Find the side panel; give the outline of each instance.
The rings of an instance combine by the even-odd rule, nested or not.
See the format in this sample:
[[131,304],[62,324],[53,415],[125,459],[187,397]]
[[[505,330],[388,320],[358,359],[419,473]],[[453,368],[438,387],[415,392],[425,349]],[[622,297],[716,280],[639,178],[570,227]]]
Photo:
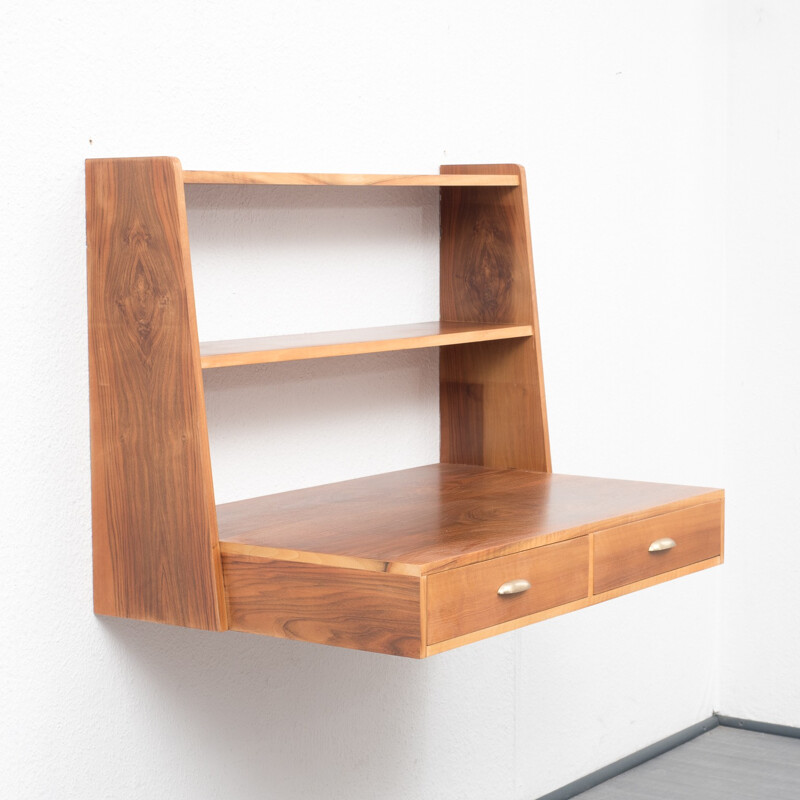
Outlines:
[[269,559],[225,553],[223,559],[231,629],[388,654],[419,658],[423,649],[421,615],[421,583],[418,577]]
[[95,612],[213,630],[227,629],[190,263],[181,165],[172,158],[93,159],[86,163],[89,348]]
[[495,173],[519,175],[519,187],[442,187],[441,194],[440,306],[443,321],[531,324],[535,333],[531,338],[445,347],[440,350],[441,462],[508,467],[547,472],[551,470],[550,455],[524,169],[515,165],[441,166],[441,174]]

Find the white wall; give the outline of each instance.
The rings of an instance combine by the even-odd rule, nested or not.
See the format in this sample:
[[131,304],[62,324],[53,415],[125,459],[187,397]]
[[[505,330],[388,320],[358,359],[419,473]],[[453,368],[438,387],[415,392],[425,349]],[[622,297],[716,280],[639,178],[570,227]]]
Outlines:
[[[0,30],[3,265],[2,322],[6,356],[3,427],[4,608],[0,790],[16,798],[108,798],[533,798],[706,717],[718,706],[718,589],[726,571],[714,570],[419,662],[240,634],[220,635],[92,616],[91,609],[83,162],[84,157],[177,154],[186,168],[330,171],[435,171],[440,163],[518,161],[528,172],[554,464],[556,471],[724,486],[724,433],[724,148],[726,9],[721,1],[345,3],[33,2],[17,5]],[[374,212],[353,195],[346,215],[317,193],[275,202],[269,190],[194,190],[189,194],[202,328],[207,336],[235,335],[236,326],[260,323],[259,304],[281,296],[261,318],[277,328],[340,313],[355,324],[387,306],[399,321],[428,315],[436,246],[435,193],[386,193]],[[235,370],[207,381],[219,499],[435,460],[435,359],[421,353],[345,360],[340,364]],[[332,261],[321,273],[313,261],[298,262],[280,236],[307,227],[313,248]],[[337,276],[370,251],[372,279],[359,289]],[[289,273],[309,288],[321,274],[325,292],[292,301]],[[253,254],[260,244],[286,254],[285,271]],[[248,288],[233,292],[215,282],[228,267]],[[355,380],[356,391],[343,388],[340,371]],[[771,309],[760,306],[760,326],[769,325]],[[263,269],[271,289],[257,289]]]
[[737,2],[730,13],[727,227],[728,354],[726,463],[727,509],[727,559],[723,608],[722,710],[733,715],[800,727],[800,587],[800,541],[796,502],[800,493],[800,152],[800,59],[800,5],[786,0],[779,2]]

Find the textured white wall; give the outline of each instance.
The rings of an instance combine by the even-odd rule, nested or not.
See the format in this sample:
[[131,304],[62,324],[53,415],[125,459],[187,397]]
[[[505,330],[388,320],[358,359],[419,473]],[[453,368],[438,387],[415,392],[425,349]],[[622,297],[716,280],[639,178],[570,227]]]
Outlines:
[[796,568],[800,561],[797,507],[800,478],[800,183],[800,61],[800,6],[792,2],[749,2],[733,3],[730,16],[727,264],[728,268],[727,486],[727,560],[723,608],[722,711],[731,715],[800,727],[800,585]]
[[[133,4],[32,2],[16,6],[0,29],[3,183],[0,231],[5,267],[1,322],[6,349],[2,425],[4,607],[0,795],[31,798],[480,798],[537,796],[708,716],[717,705],[718,585],[725,571],[710,571],[420,662],[239,634],[217,635],[92,616],[91,607],[83,166],[86,156],[178,155],[186,168],[390,172],[435,171],[439,163],[518,161],[528,172],[554,465],[560,471],[723,486],[723,253],[725,6],[720,0],[581,2],[152,2]],[[203,336],[211,337],[301,327],[371,324],[390,312],[397,322],[431,315],[436,264],[435,192],[348,193],[346,214],[326,194],[197,188],[188,192]],[[218,499],[435,460],[435,359],[416,353],[210,374],[207,381]],[[312,249],[314,258],[292,253],[293,234]],[[238,290],[219,282],[223,269],[236,275]],[[295,278],[309,292],[293,296]]]

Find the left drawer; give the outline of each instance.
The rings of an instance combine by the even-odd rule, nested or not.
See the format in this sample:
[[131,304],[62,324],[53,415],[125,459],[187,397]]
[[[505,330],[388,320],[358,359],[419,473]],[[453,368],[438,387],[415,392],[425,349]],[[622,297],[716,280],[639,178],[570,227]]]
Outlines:
[[[428,645],[440,642],[588,597],[589,549],[587,536],[581,537],[429,575],[427,579],[428,620],[427,631]],[[498,594],[499,587],[511,581],[526,581],[531,587],[515,594]]]

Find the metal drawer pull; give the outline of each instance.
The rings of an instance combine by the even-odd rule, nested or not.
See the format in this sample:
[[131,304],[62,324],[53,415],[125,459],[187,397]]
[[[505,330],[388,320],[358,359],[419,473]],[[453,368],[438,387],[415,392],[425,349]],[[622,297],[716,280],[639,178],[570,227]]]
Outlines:
[[676,545],[675,539],[666,537],[664,538],[658,539],[651,543],[649,547],[649,552],[658,552],[673,549]]
[[499,595],[509,595],[518,594],[526,591],[531,588],[530,582],[524,579],[514,579],[504,583],[498,588],[497,593]]

